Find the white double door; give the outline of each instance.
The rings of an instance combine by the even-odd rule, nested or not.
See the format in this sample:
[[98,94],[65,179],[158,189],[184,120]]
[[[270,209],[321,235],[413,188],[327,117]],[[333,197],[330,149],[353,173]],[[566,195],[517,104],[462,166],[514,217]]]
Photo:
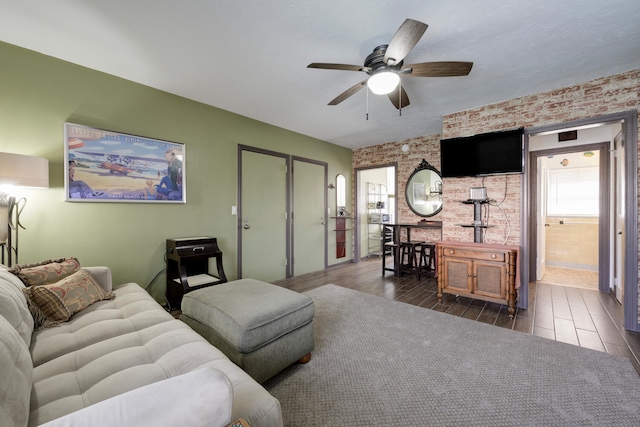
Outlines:
[[251,147],[239,147],[239,160],[238,253],[238,277],[255,279],[271,282],[293,276],[324,269],[327,262],[326,173],[327,163],[293,157],[285,154],[256,149]]

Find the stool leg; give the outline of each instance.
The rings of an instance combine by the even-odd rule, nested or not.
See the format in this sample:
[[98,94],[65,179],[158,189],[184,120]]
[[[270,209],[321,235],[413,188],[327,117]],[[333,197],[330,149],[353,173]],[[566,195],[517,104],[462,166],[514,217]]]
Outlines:
[[435,247],[430,247],[429,254],[429,268],[431,271],[435,271]]

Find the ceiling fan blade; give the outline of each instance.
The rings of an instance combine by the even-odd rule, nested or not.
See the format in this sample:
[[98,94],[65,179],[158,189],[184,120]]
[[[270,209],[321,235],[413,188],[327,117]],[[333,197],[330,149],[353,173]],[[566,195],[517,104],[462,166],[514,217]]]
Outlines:
[[407,107],[410,103],[408,96],[406,92],[402,86],[399,86],[400,90],[395,90],[388,94],[390,100],[397,109]]
[[400,63],[409,52],[410,52],[420,39],[428,27],[427,24],[411,19],[406,19],[402,25],[398,29],[392,38],[386,50],[384,57],[384,61],[386,64],[391,66]]
[[329,69],[336,70],[359,71],[367,71],[367,67],[356,65],[343,64],[323,63],[312,63],[307,66],[307,68]]
[[429,62],[413,64],[403,66],[400,72],[404,75],[416,77],[436,77],[459,76],[464,76],[469,74],[474,62],[447,61],[442,62]]
[[362,81],[351,87],[339,95],[327,104],[330,105],[336,105],[340,103],[356,93],[360,90],[365,86],[368,79]]

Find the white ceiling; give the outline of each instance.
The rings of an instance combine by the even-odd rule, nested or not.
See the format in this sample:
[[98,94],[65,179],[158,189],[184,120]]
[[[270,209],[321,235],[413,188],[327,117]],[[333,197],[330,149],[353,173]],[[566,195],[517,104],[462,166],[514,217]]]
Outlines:
[[[440,133],[442,115],[640,68],[640,0],[311,0],[19,0],[0,0],[0,40],[234,112],[248,117],[346,147],[354,148]],[[310,62],[329,62],[362,65],[366,56],[378,45],[386,44],[407,17],[429,24],[427,32],[405,59],[405,64],[432,61],[474,61],[470,76],[439,78],[402,78],[412,104],[399,115],[386,96],[369,95],[367,120],[367,90],[363,90],[335,107],[326,105],[333,98],[367,76],[361,72],[307,69]]]

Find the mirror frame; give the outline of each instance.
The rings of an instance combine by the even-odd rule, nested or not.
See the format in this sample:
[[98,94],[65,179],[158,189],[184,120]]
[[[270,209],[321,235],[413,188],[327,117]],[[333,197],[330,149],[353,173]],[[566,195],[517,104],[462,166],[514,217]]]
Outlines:
[[[424,159],[419,165],[413,172],[408,179],[405,188],[405,197],[407,204],[413,213],[419,216],[424,217],[430,217],[435,215],[439,213],[442,209],[443,204],[442,199],[442,177],[440,173],[436,168],[431,165]],[[431,213],[426,214],[418,212],[411,203],[409,198],[410,184],[412,180],[416,175],[423,171],[430,171],[438,175],[440,179],[440,185],[436,185],[430,189],[430,195],[439,194],[440,196],[440,205],[437,210]]]

